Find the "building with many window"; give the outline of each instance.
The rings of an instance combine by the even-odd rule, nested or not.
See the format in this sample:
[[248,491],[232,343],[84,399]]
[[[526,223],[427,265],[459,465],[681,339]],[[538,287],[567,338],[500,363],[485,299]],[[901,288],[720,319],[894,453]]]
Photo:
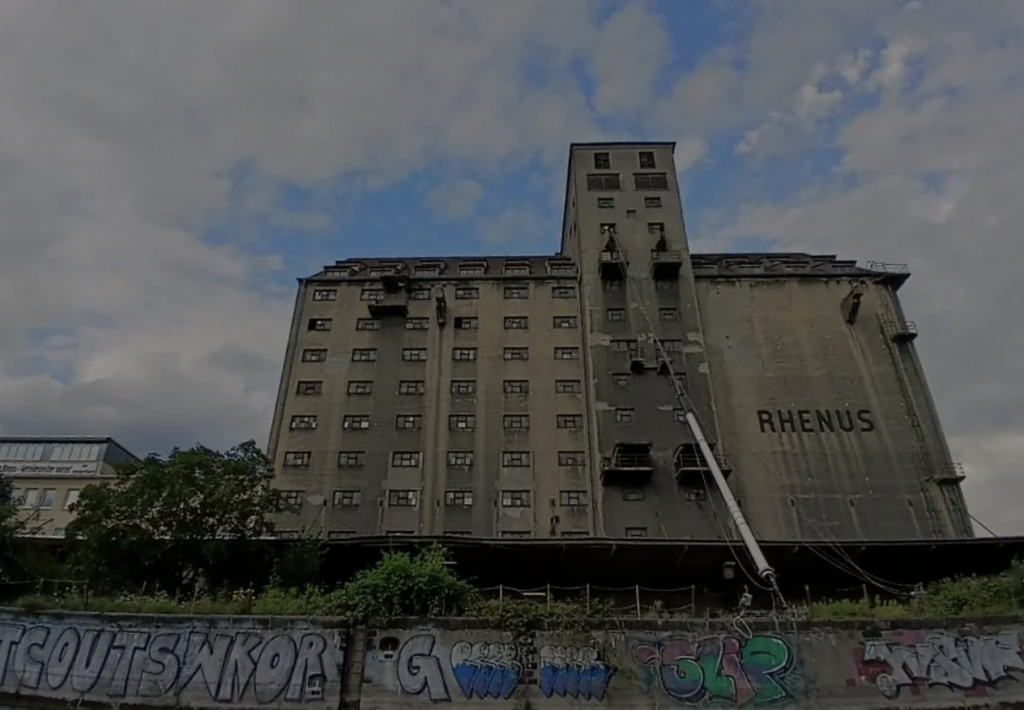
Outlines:
[[16,504],[26,535],[63,537],[66,527],[74,517],[70,508],[77,500],[83,488],[91,483],[112,479],[116,474],[116,466],[137,461],[137,457],[109,437],[78,437],[74,436],[54,437],[37,436],[33,437],[0,437],[0,474],[11,479]]
[[940,538],[973,535],[960,486],[963,471],[952,460],[915,351],[916,328],[905,318],[896,292],[910,275],[906,267],[803,254],[691,254],[670,143],[645,144],[573,144],[570,152],[561,250],[552,256],[343,259],[300,281],[270,440],[279,489],[300,511],[281,520],[282,533],[313,533],[330,539],[374,535],[443,535],[514,539],[600,537],[714,540],[734,536],[734,525],[684,413],[694,411],[719,467],[756,535],[769,540]]

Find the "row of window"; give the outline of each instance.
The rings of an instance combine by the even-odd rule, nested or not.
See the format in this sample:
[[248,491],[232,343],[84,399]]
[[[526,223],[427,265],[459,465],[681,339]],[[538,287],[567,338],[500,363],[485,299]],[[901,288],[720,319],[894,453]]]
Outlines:
[[[601,151],[593,153],[593,164],[595,170],[611,170],[612,166],[610,152]],[[638,158],[640,170],[653,170],[657,168],[654,151],[638,151]]]
[[[529,298],[530,290],[528,286],[506,286],[503,291],[504,300],[525,300]],[[360,301],[375,302],[384,300],[386,292],[382,287],[364,287],[360,292]],[[476,286],[457,286],[454,291],[454,297],[458,300],[475,300],[480,298],[480,288]],[[576,286],[551,286],[551,295],[552,299],[574,299],[577,295]],[[411,289],[409,293],[409,300],[429,300],[432,292],[428,289]],[[337,290],[314,291],[314,300],[337,300]],[[319,295],[331,292],[334,296]]]
[[[575,264],[570,260],[547,261],[546,274],[553,276],[574,276],[577,272]],[[418,277],[440,277],[445,270],[443,262],[429,261],[413,266],[412,275]],[[503,265],[502,273],[506,276],[529,276],[533,274],[532,264],[527,261],[506,261]],[[488,262],[466,262],[459,265],[457,275],[461,277],[480,277],[486,275],[488,268]],[[371,277],[382,277],[399,273],[399,268],[404,270],[405,264],[377,265],[368,269],[364,275]],[[313,290],[313,301],[333,301],[338,299],[338,289],[323,288]],[[360,275],[359,269],[353,270],[354,264],[347,267],[341,267],[327,270],[327,275]],[[415,290],[426,294],[417,297],[424,300],[429,298],[430,289],[420,288]]]
[[[398,393],[402,395],[417,396],[424,395],[426,391],[426,380],[399,380]],[[302,380],[297,383],[296,394],[300,396],[322,396],[324,380]],[[369,380],[350,380],[347,384],[347,394],[355,396],[374,394],[374,382]],[[503,380],[503,393],[513,395],[528,395],[530,391],[530,380]],[[555,381],[555,393],[560,394],[581,394],[583,384],[577,379],[561,379]],[[477,391],[477,380],[453,380],[450,385],[450,392],[454,395],[474,395]]]
[[[532,531],[512,531],[504,530],[497,533],[498,539],[530,539],[534,537]],[[328,531],[327,536],[328,540],[337,540],[350,538],[356,536],[357,532],[351,529],[338,529]],[[558,538],[587,538],[591,535],[586,531],[574,531],[567,530],[559,532]],[[298,539],[302,536],[298,530],[291,531],[279,529],[276,536],[281,539]],[[464,530],[446,530],[441,535],[449,537],[471,537],[474,533]],[[416,535],[415,531],[409,530],[385,530],[384,534],[388,536],[409,536]],[[626,528],[627,537],[646,537],[646,528]],[[643,534],[629,534],[629,530],[641,530]]]
[[[388,507],[417,507],[420,500],[419,489],[390,489],[386,498]],[[532,508],[532,492],[528,490],[505,490],[500,492],[500,506],[507,508]],[[445,506],[455,508],[472,508],[475,500],[474,491],[462,489],[450,489],[445,492]],[[333,491],[332,503],[334,507],[348,508],[359,507],[362,503],[362,491],[358,489],[343,489]],[[588,493],[584,490],[564,490],[559,492],[559,507],[583,507],[588,505]],[[280,493],[283,501],[290,506],[300,506],[305,498],[305,490],[282,490]]]
[[[529,414],[505,414],[502,421],[504,431],[528,431],[531,427],[531,419]],[[476,414],[451,414],[448,419],[448,427],[450,431],[474,431],[476,427]],[[395,418],[395,430],[420,431],[423,425],[423,414],[398,414]],[[342,429],[348,431],[370,430],[371,426],[370,415],[343,415]],[[316,430],[318,423],[318,416],[308,415],[292,415],[290,422],[290,430]],[[556,429],[580,429],[583,425],[583,416],[576,414],[557,414],[556,419]],[[636,409],[631,407],[621,407],[613,409],[616,423],[634,423],[636,419]],[[685,423],[685,410],[677,408],[673,410],[673,419],[678,423]]]
[[[52,509],[54,504],[57,492],[55,488],[27,488],[23,489],[14,489],[13,494],[13,500],[18,507],[25,509]],[[80,489],[69,489],[65,495],[63,506],[65,510],[78,501],[81,491]]]
[[[390,466],[397,468],[419,468],[422,464],[423,453],[419,451],[393,451],[390,455]],[[502,451],[501,456],[501,465],[506,468],[530,468],[532,460],[531,451]],[[312,451],[285,451],[284,462],[285,467],[306,468],[310,467],[312,460]],[[366,463],[366,451],[341,451],[338,457],[338,466],[345,468],[361,467]],[[473,451],[461,451],[459,452],[449,452],[449,466],[471,466],[473,461]],[[582,452],[559,452],[559,465],[584,465],[585,459]],[[572,464],[562,464],[563,460],[580,462]],[[563,459],[563,454],[573,457]],[[452,463],[452,461],[463,461],[466,463]],[[451,458],[454,455],[461,458]]]
[[[453,414],[448,416],[448,427],[450,431],[474,431],[476,427],[476,414]],[[344,415],[342,421],[342,429],[348,431],[370,430],[371,426],[371,415]],[[423,414],[397,414],[395,420],[395,429],[418,431],[422,429]],[[508,430],[522,431],[530,429],[530,414],[505,414],[503,418],[503,429]],[[292,415],[290,422],[290,430],[316,430],[318,423],[317,415]],[[583,416],[579,414],[556,414],[556,429],[580,429],[583,425]],[[632,422],[635,416],[635,410],[631,408],[615,409],[617,423]]]
[[[607,308],[605,312],[605,320],[608,322],[625,322],[627,314],[625,308]],[[679,321],[679,312],[677,308],[658,308],[658,315],[660,321]],[[616,282],[606,282],[609,283],[618,283]]]
[[[478,361],[478,349],[474,347],[454,347],[452,351],[452,361],[467,362]],[[351,362],[376,362],[378,358],[378,348],[356,348],[351,351]],[[301,361],[306,363],[325,362],[328,356],[328,348],[307,348],[302,350]],[[401,352],[401,359],[405,362],[427,362],[427,348],[403,348]],[[504,347],[502,356],[505,361],[529,360],[529,347]],[[557,360],[578,360],[580,356],[580,347],[554,347],[552,356]]]
[[[660,197],[651,197],[649,196],[644,198],[644,207],[648,209],[660,209],[662,206],[662,201]],[[615,199],[612,197],[599,197],[597,200],[597,206],[601,209],[613,209],[615,206]],[[627,216],[635,216],[635,210],[627,210]]]
[[[660,172],[652,173],[633,173],[633,187],[637,191],[669,190],[669,184],[667,173]],[[586,177],[588,191],[620,191],[622,187],[620,173],[590,173]]]
[[[5,443],[0,445],[0,461],[38,461],[42,460],[78,462],[95,461],[100,460],[102,455],[104,446],[99,444],[50,444]],[[47,448],[51,449],[46,457]]]
[[[504,330],[524,330],[529,328],[529,316],[505,316],[503,322]],[[578,329],[578,317],[574,315],[552,316],[552,327],[556,329]],[[333,330],[333,318],[310,318],[307,323],[307,331],[328,332]],[[430,319],[426,317],[410,317],[405,319],[404,330],[429,330]],[[479,330],[479,317],[455,317],[454,322],[455,328],[459,330]],[[360,331],[378,331],[381,327],[381,321],[373,318],[359,318],[356,322],[355,330]]]

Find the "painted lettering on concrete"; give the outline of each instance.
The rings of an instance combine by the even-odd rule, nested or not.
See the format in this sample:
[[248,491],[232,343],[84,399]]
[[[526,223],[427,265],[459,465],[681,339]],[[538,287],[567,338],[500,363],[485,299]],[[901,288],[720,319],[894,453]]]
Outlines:
[[538,681],[541,692],[548,698],[555,696],[587,700],[604,700],[611,679],[615,672],[615,667],[600,661],[596,649],[589,647],[560,646],[546,645],[538,651],[539,677]]
[[883,695],[888,698],[896,698],[903,688],[911,686],[942,686],[950,689],[965,690],[990,687],[998,681],[1010,678],[1024,679],[1024,661],[1017,632],[1008,630],[995,635],[977,636],[963,636],[943,631],[930,632],[918,643],[895,643],[884,640],[864,641],[862,676],[872,678]]
[[873,413],[866,409],[853,410],[849,409],[794,409],[780,410],[758,409],[756,413],[761,433],[790,433],[813,434],[836,433],[869,433],[875,431],[876,427]]
[[714,636],[693,641],[688,638],[674,637],[656,643],[640,642],[633,647],[633,660],[646,670],[648,691],[657,684],[665,694],[677,701],[692,705],[730,703],[739,706],[772,704],[792,698],[790,683],[794,668],[794,655],[788,642],[783,638],[770,635],[754,635],[748,638],[733,636]]
[[451,670],[465,698],[496,699],[508,699],[516,688],[522,676],[522,668],[516,657],[515,645],[495,643],[460,641],[452,647],[450,658]]
[[406,640],[399,652],[397,662],[397,675],[399,686],[403,692],[413,695],[425,694],[432,701],[449,701],[451,698],[439,658],[434,653],[436,642],[433,634],[418,634]]
[[338,683],[339,652],[320,631],[269,632],[256,629],[243,630],[171,627],[158,629],[90,627],[77,624],[40,623],[36,625],[0,624],[0,676],[3,692],[117,701],[154,702],[169,696],[199,695],[198,703],[231,703],[248,702],[260,705],[298,703],[324,699],[328,683]]

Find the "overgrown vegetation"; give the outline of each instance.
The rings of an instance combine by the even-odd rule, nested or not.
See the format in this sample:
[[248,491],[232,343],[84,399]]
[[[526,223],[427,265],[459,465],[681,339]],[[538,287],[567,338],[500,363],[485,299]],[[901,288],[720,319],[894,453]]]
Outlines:
[[[272,516],[288,509],[272,486],[271,462],[251,440],[222,453],[201,447],[173,451],[167,459],[153,456],[120,471],[116,481],[86,487],[75,507],[76,519],[68,529],[67,555],[53,554],[17,535],[19,528],[10,480],[0,476],[0,570],[9,601],[26,610],[60,609],[129,613],[163,613],[338,617],[357,623],[383,624],[395,618],[473,617],[518,637],[541,625],[550,630],[580,631],[617,615],[610,600],[586,597],[578,599],[524,598],[514,592],[490,599],[456,573],[443,548],[435,546],[414,554],[392,552],[342,585],[325,585],[324,545],[310,538],[272,546],[259,539],[273,531]],[[947,579],[913,591],[893,589],[886,597],[817,601],[795,611],[802,615],[824,619],[855,618],[945,617],[1024,613],[1024,564],[1017,562],[1003,575]],[[668,618],[662,602],[656,600],[652,607],[619,613],[618,617]],[[712,615],[734,615],[733,610],[718,610]],[[40,579],[61,580],[46,587]],[[32,589],[29,595],[10,591]]]

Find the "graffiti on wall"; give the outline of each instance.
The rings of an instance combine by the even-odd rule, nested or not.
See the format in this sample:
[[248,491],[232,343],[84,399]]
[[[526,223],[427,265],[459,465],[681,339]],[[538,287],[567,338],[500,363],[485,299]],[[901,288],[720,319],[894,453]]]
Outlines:
[[657,684],[664,693],[675,700],[688,704],[717,703],[731,703],[737,706],[758,705],[775,703],[792,697],[789,680],[794,670],[794,655],[788,642],[782,638],[770,635],[753,635],[748,638],[733,636],[716,636],[695,640],[679,637],[672,637],[659,642],[640,642],[633,647],[633,660],[646,671],[648,692]]
[[142,628],[110,628],[44,623],[36,625],[0,624],[0,680],[5,691],[117,699],[150,700],[189,693],[217,703],[250,701],[256,704],[299,703],[324,698],[327,683],[338,681],[337,643],[330,643],[322,632],[265,633],[252,630],[197,631],[191,628],[149,630]]
[[[466,699],[508,700],[518,688],[527,684],[526,667],[536,667],[538,671],[535,682],[531,677],[529,684],[535,683],[546,698],[558,697],[582,700],[603,700],[616,667],[600,661],[597,649],[586,647],[545,645],[534,656],[533,647],[483,641],[457,640],[447,652],[434,634],[426,633],[409,637],[398,650],[394,677],[398,687],[405,694],[423,696],[434,702],[451,701],[453,692]],[[382,680],[388,675],[381,673]]]
[[603,700],[615,668],[599,660],[597,650],[589,647],[559,646],[545,645],[538,652],[539,677],[538,682],[541,691],[547,699],[555,696],[591,700]]
[[927,633],[919,643],[895,643],[884,640],[867,640],[863,646],[863,665],[859,668],[862,678],[872,679],[885,697],[896,698],[903,688],[913,686],[941,686],[958,690],[969,690],[990,687],[997,681],[1015,677],[1011,672],[1024,672],[1024,666],[1019,637],[1015,631],[1004,631],[996,635],[982,636],[963,636],[943,631]]

